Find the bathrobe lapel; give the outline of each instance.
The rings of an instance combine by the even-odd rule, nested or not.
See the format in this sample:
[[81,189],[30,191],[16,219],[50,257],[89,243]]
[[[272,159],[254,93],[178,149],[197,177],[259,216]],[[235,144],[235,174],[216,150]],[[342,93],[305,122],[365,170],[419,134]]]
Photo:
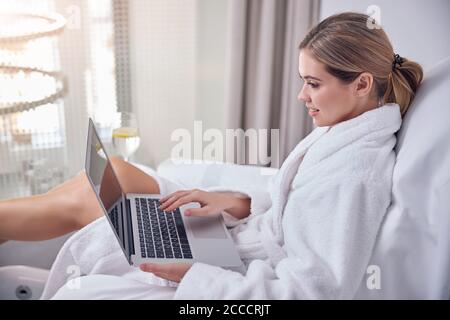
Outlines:
[[271,208],[272,212],[270,224],[272,224],[271,230],[273,230],[273,237],[279,245],[281,245],[282,235],[281,224],[282,214],[289,192],[290,185],[297,172],[300,163],[302,158],[311,145],[315,143],[319,139],[328,131],[329,127],[319,127],[315,129],[296,146],[283,163],[277,175],[273,184],[272,195],[273,207]]

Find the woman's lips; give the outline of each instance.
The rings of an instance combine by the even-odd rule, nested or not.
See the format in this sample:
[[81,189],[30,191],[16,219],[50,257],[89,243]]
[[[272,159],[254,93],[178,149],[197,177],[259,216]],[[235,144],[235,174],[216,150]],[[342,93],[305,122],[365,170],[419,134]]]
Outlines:
[[308,108],[308,112],[310,116],[314,117],[315,116],[319,113],[320,110],[319,110],[312,108]]

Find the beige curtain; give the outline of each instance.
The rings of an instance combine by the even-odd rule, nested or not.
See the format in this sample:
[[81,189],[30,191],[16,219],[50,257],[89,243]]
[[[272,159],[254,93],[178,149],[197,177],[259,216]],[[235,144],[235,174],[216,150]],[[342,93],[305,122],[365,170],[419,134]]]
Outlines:
[[[227,114],[226,122],[227,128],[258,129],[279,129],[279,150],[271,150],[268,145],[268,153],[272,158],[271,167],[279,167],[283,161],[296,144],[312,130],[313,124],[306,112],[303,104],[297,100],[297,94],[302,84],[298,74],[298,45],[312,25],[318,21],[319,13],[319,1],[309,0],[231,0],[229,13],[230,21],[229,56],[227,81],[228,81],[226,106]],[[244,163],[248,163],[248,156],[246,156]]]

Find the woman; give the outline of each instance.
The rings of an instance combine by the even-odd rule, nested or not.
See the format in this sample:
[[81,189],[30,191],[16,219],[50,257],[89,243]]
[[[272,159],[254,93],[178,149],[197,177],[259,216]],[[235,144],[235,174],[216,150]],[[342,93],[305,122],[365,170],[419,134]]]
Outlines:
[[[114,267],[120,255],[104,254],[104,260],[83,270],[88,275],[81,280],[81,290],[69,290],[66,285],[59,290],[53,298],[93,298],[266,299],[284,299],[353,298],[364,276],[383,217],[389,205],[395,154],[396,133],[422,79],[422,69],[418,64],[394,54],[390,41],[382,29],[368,29],[368,15],[354,13],[344,13],[329,17],[314,27],[300,44],[299,72],[304,84],[297,98],[304,103],[317,128],[296,146],[272,180],[267,190],[256,187],[243,190],[184,190],[157,176],[151,177],[118,159],[113,161],[126,191],[163,194],[162,208],[168,211],[188,202],[199,202],[202,206],[187,213],[193,215],[223,214],[246,267],[245,271],[240,273],[204,264],[141,265],[141,270],[177,283],[176,287],[148,285],[128,275],[132,273],[128,266]],[[79,241],[105,224],[101,211],[83,173],[43,196],[0,202],[0,238],[28,240],[51,238],[84,227]],[[79,195],[69,199],[64,196],[68,193]],[[74,261],[83,264],[81,254]],[[68,251],[76,252],[76,245]],[[101,276],[93,273],[111,274]]]

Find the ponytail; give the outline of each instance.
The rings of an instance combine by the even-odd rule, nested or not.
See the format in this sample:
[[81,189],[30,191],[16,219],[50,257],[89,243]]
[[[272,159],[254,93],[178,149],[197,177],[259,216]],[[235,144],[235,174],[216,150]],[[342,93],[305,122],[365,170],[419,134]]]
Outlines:
[[423,77],[423,71],[421,67],[418,63],[409,60],[405,58],[402,58],[403,61],[397,66],[393,65],[392,71],[388,76],[386,90],[383,99],[385,103],[397,103],[400,107],[402,117],[405,115],[422,81]]

